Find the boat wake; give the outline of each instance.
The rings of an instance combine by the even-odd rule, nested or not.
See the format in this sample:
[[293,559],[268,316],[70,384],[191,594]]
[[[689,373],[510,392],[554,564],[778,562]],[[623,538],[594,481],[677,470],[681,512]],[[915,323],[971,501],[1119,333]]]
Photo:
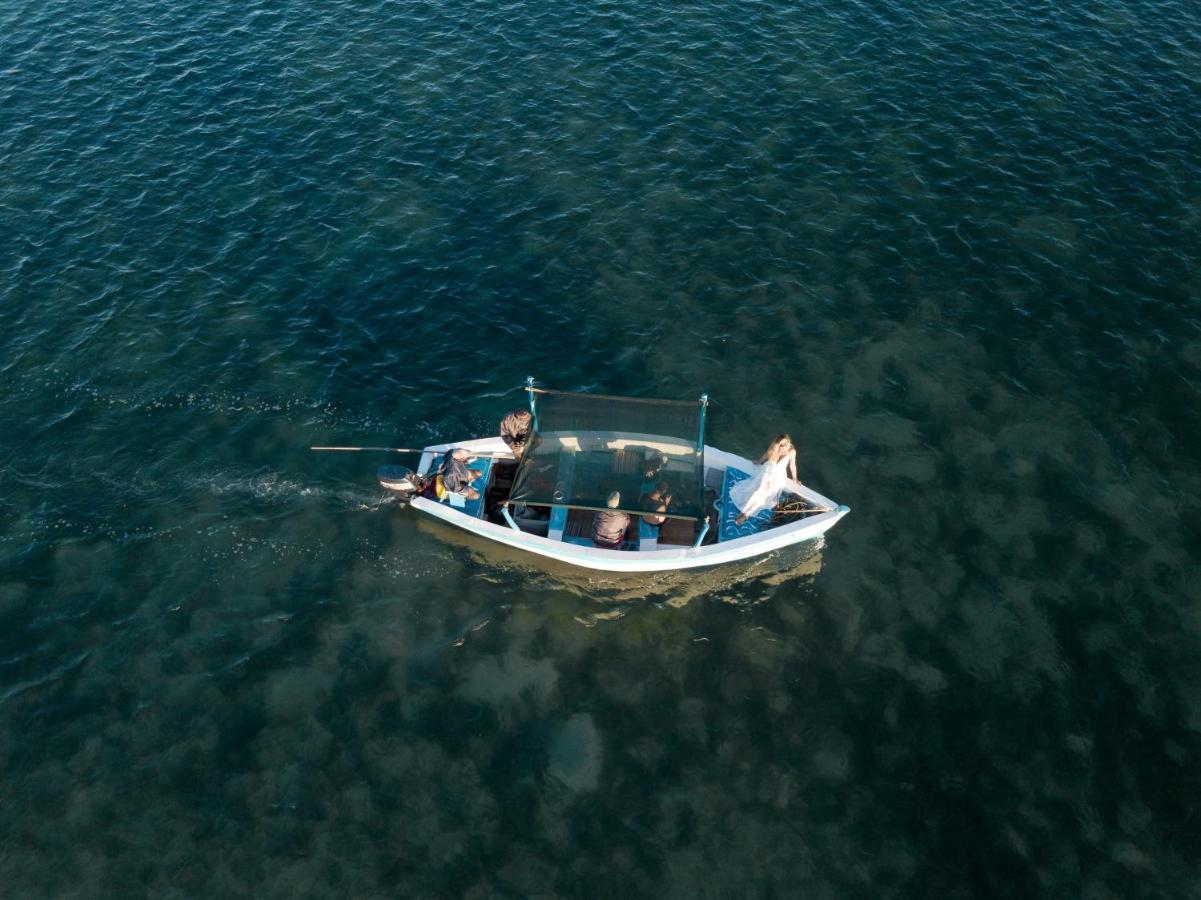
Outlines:
[[341,510],[360,510],[373,511],[397,505],[395,496],[379,489],[372,489],[360,484],[344,482],[317,484],[288,477],[277,472],[260,472],[244,474],[220,472],[185,481],[185,487],[215,496],[249,497],[272,504],[284,505],[300,501],[320,502]]

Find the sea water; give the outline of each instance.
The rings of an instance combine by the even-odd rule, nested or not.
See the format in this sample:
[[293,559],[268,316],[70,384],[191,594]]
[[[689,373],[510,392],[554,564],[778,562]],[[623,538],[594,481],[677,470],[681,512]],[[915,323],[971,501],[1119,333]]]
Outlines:
[[[1194,2],[594,2],[7,2],[0,2],[0,875],[5,896],[913,896],[1188,896],[1201,892],[1201,612],[1201,10]],[[398,508],[372,478],[389,454],[313,454],[310,444],[410,446],[491,434],[530,373],[554,388],[684,399],[710,393],[708,442],[753,457],[782,429],[795,439],[801,479],[853,509],[821,546],[696,576],[612,577],[546,565]]]

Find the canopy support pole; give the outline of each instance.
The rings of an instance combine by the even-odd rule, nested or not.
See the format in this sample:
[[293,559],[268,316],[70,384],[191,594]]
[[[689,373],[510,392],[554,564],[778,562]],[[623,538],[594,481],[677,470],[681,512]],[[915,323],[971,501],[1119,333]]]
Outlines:
[[702,544],[704,539],[709,531],[710,525],[709,519],[706,516],[706,518],[699,534],[694,544],[694,548],[699,548]]
[[519,527],[514,520],[509,510],[509,505],[507,501],[501,506],[502,516],[513,530],[520,531]]
[[704,442],[705,422],[707,407],[709,400],[707,393],[703,393],[700,397],[700,404],[701,408],[696,449],[698,453],[703,452]]
[[528,396],[530,411],[533,420],[531,427],[533,431],[537,431],[537,418],[534,383],[535,381],[533,376],[527,376],[526,383],[526,388]]

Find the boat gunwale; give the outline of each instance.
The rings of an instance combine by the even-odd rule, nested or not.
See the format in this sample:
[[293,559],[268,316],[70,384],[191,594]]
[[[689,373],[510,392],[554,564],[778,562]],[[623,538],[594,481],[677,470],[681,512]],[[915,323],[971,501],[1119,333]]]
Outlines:
[[[827,505],[829,511],[755,533],[698,547],[680,545],[644,550],[617,550],[584,545],[525,532],[466,514],[454,507],[426,498],[416,497],[410,504],[420,511],[484,537],[555,560],[590,569],[609,571],[659,571],[722,564],[761,555],[820,536],[851,510],[802,484],[806,499]],[[451,449],[507,454],[513,458],[499,436],[426,446],[417,471],[427,473],[434,457]],[[749,468],[754,466],[751,460],[706,444],[704,448],[706,468],[723,469],[741,464]],[[710,453],[717,465],[710,465]]]

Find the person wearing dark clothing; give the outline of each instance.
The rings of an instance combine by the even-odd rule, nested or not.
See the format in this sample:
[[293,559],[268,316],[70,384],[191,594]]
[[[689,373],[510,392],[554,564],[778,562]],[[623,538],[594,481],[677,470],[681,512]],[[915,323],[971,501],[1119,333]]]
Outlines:
[[661,451],[648,451],[644,459],[643,474],[644,481],[649,481],[654,480],[661,470],[668,464],[668,456]]
[[479,496],[478,491],[471,487],[471,483],[482,474],[481,470],[468,468],[467,464],[475,459],[466,449],[455,449],[445,455],[439,472],[443,488],[448,492],[462,495],[470,500],[475,499]]
[[607,502],[608,509],[595,514],[592,529],[591,537],[595,546],[610,549],[619,549],[621,545],[630,522],[630,515],[616,508],[620,505],[620,492],[614,491],[609,496]]
[[532,425],[532,415],[527,409],[518,409],[510,412],[500,422],[500,436],[504,442],[517,459],[521,458],[528,441]]
[[[666,512],[672,500],[672,496],[669,485],[665,482],[659,484],[652,493],[643,498],[642,508],[655,513],[662,513]],[[666,520],[666,516],[661,515],[644,515],[643,518],[647,524],[654,526],[661,526]]]

